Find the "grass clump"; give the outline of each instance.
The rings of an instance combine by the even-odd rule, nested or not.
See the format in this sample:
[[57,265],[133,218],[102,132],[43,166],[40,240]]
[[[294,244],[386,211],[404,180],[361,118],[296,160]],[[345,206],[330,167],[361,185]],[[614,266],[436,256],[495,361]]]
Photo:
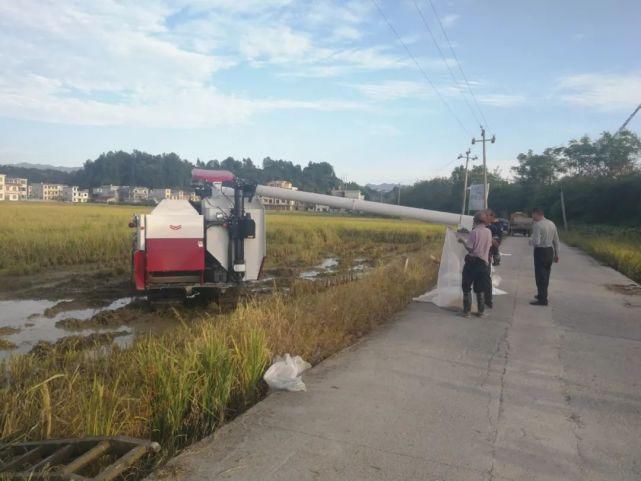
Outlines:
[[592,226],[581,225],[572,226],[571,230],[562,233],[563,241],[573,246],[578,247],[637,282],[641,283],[641,229],[637,228],[625,228],[609,226],[592,225]]

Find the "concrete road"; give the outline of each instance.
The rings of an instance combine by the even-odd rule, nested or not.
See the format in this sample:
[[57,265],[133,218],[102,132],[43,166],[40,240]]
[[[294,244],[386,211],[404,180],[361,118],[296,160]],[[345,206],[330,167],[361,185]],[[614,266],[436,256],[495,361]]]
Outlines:
[[305,373],[307,393],[276,393],[177,458],[158,476],[188,481],[215,480],[537,480],[641,480],[641,296],[617,293],[606,286],[632,283],[629,279],[576,250],[565,247],[552,274],[550,307],[529,306],[535,290],[530,248],[524,238],[508,238],[504,244],[505,257],[499,269],[507,295],[499,297],[489,319],[465,319],[429,304],[413,303],[392,322],[358,344]]

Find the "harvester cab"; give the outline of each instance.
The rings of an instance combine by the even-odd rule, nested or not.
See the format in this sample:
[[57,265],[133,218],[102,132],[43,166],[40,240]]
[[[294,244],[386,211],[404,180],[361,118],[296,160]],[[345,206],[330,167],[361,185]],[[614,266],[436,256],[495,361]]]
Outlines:
[[177,294],[189,297],[200,294],[218,295],[231,287],[259,278],[266,252],[264,208],[256,194],[256,184],[235,177],[231,172],[193,169],[192,179],[200,200],[192,201],[173,199],[164,199],[148,214],[136,215],[130,225],[135,229],[133,252],[133,276],[136,289],[147,293],[149,299],[153,299]]

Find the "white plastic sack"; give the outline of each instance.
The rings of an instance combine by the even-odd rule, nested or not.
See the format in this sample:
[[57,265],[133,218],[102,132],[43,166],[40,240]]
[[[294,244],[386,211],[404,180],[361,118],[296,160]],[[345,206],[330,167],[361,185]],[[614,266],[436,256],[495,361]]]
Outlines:
[[277,356],[272,364],[265,373],[263,378],[271,389],[293,391],[306,391],[306,387],[301,377],[302,373],[312,365],[305,361],[299,356],[291,357],[290,354],[285,354],[283,358]]
[[[461,308],[463,301],[463,295],[461,287],[462,279],[462,272],[467,252],[463,245],[458,242],[455,232],[447,228],[444,242],[439,269],[436,288],[414,299],[419,302],[431,302],[442,308]],[[492,275],[493,295],[500,295],[506,294],[506,292],[497,288],[501,282],[501,277],[495,273],[494,267],[492,267]],[[475,303],[473,303],[473,311],[475,308]]]
[[500,276],[494,272],[496,271],[492,265],[492,284],[493,288],[492,291],[493,295],[502,295],[507,294],[507,292],[498,288],[502,280],[501,276]]
[[437,287],[431,291],[414,299],[415,301],[424,302],[431,302],[442,308],[459,308],[462,306],[463,298],[461,287],[463,265],[465,256],[467,253],[463,245],[458,242],[456,235],[453,230],[447,228],[443,247],[437,281]]

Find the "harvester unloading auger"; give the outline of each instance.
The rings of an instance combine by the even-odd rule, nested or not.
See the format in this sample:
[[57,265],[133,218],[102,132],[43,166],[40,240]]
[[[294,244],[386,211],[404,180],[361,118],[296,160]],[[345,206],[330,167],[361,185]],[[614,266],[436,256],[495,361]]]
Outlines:
[[259,196],[268,197],[311,204],[320,204],[334,208],[424,221],[437,224],[471,226],[470,216],[306,192],[260,185],[240,179],[229,171],[193,169],[192,176],[200,202],[165,199],[149,214],[135,215],[130,227],[136,228],[133,251],[133,276],[136,289],[147,293],[149,298],[156,298],[168,293],[179,293],[189,296],[200,294],[217,295],[227,289],[259,278],[266,255],[265,212]]

